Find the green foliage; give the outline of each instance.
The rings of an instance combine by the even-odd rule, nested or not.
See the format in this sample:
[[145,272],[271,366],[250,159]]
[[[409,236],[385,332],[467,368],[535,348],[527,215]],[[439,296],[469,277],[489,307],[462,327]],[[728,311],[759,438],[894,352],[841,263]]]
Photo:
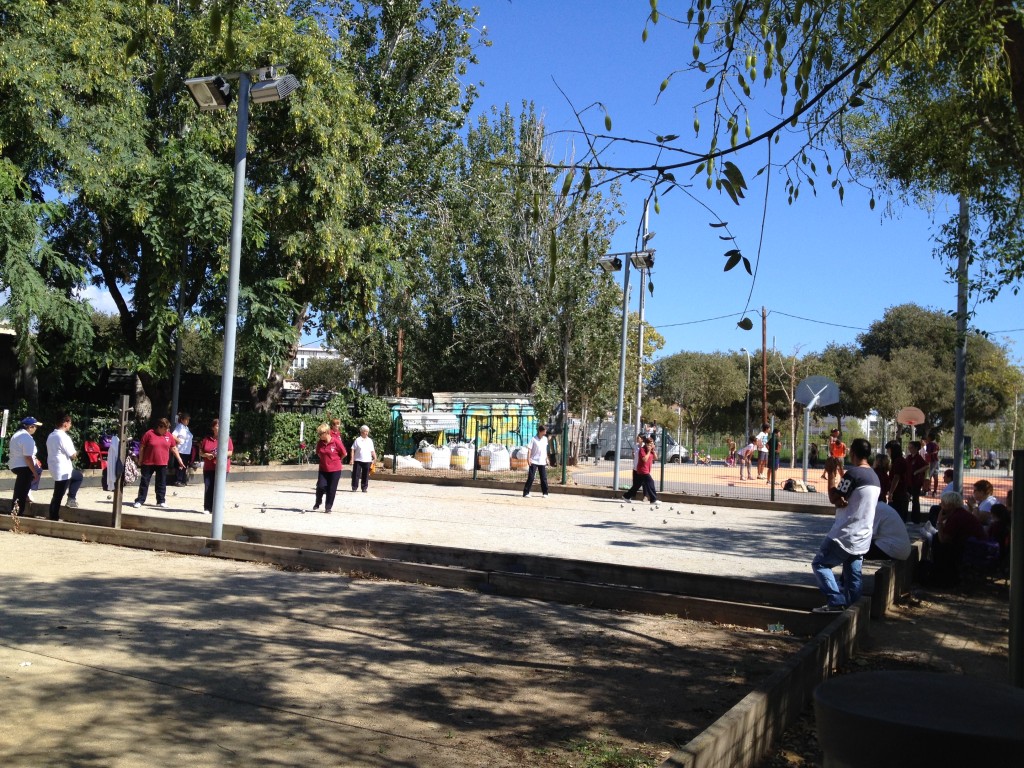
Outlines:
[[391,414],[386,402],[381,398],[356,391],[349,387],[334,397],[325,405],[323,417],[325,422],[329,422],[331,418],[339,418],[341,422],[341,434],[347,443],[359,435],[359,428],[364,424],[370,428],[370,435],[379,447],[384,446],[389,438],[391,430]]
[[663,402],[677,403],[682,406],[685,423],[692,430],[695,442],[699,432],[717,412],[746,397],[746,378],[737,368],[733,358],[723,353],[710,353],[682,352],[658,360],[655,365],[652,389]]
[[315,390],[326,391],[339,391],[349,386],[353,371],[350,364],[343,359],[333,358],[322,359],[315,358],[309,360],[306,368],[295,371],[295,377],[305,390],[311,391]]
[[574,205],[561,193],[566,179],[539,166],[546,153],[544,125],[529,105],[516,118],[509,107],[481,117],[452,157],[452,166],[429,216],[417,221],[408,241],[422,258],[407,270],[408,290],[383,302],[390,314],[366,343],[340,346],[361,371],[369,370],[376,378],[363,384],[377,392],[391,388],[399,327],[404,331],[403,392],[422,395],[435,391],[492,391],[535,392],[556,402],[566,397],[578,404],[594,397],[617,372],[616,306],[621,298],[611,277],[596,270],[595,255],[603,252],[614,228],[615,200],[594,192]]
[[311,432],[311,422],[316,418],[305,414],[289,413],[246,412],[232,415],[231,436],[237,457],[247,456],[251,463],[265,465],[271,462],[292,462],[297,460],[300,453],[299,443],[300,423],[306,421],[305,440],[309,445],[315,437],[315,430]]
[[[87,282],[107,289],[118,308],[121,348],[133,359],[143,381],[159,386],[169,373],[179,289],[194,329],[213,339],[223,334],[236,110],[200,114],[180,83],[188,76],[247,70],[270,63],[283,64],[303,85],[286,103],[253,105],[249,135],[237,354],[239,373],[257,384],[288,361],[290,349],[306,325],[339,334],[365,328],[379,300],[403,279],[399,246],[410,216],[420,213],[436,177],[435,168],[461,122],[472,90],[460,84],[469,60],[472,13],[449,1],[350,4],[346,2],[276,4],[253,0],[178,3],[167,0],[75,0],[63,4],[13,0],[1,10],[4,32],[0,55],[0,88],[6,95],[0,118],[0,230],[7,234],[0,288],[11,286],[16,299],[6,309],[18,327],[49,323],[64,333],[89,328],[66,302]],[[41,208],[54,190],[62,205]]]

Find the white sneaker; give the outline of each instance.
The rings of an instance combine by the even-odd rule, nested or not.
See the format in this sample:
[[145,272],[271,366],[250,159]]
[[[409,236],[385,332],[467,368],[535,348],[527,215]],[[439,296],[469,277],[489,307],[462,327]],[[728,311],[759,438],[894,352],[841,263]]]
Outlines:
[[130,505],[134,508],[140,508],[143,506],[141,502],[137,501]]
[[168,508],[168,506],[166,502],[161,502],[156,505],[160,508],[164,508],[164,509]]
[[530,493],[525,493],[524,495],[523,493],[523,498],[530,498]]
[[545,494],[542,494],[542,498],[548,498],[548,494],[547,493],[543,493]]
[[76,499],[69,499],[67,503],[67,507],[72,508],[78,508],[79,504]]

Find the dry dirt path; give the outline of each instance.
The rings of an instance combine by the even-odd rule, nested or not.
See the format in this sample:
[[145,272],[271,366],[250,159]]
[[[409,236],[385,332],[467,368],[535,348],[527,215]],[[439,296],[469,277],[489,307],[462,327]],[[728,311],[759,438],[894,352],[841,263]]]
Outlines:
[[49,766],[415,766],[419,768],[462,766],[570,766],[600,752],[636,759],[628,765],[652,766],[711,722],[800,644],[790,637],[661,617],[624,614],[414,585],[352,579],[337,574],[286,572],[265,566],[126,549],[5,532],[0,534],[0,678],[6,715],[0,723],[0,765],[10,768]]

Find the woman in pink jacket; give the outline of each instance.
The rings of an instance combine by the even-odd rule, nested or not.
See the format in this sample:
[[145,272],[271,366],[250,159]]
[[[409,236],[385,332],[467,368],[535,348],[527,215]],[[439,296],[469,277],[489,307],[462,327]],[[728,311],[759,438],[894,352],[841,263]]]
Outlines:
[[347,452],[339,435],[331,430],[327,423],[323,423],[317,428],[318,438],[316,450],[319,460],[319,469],[316,490],[316,500],[312,511],[319,511],[322,500],[326,500],[325,512],[331,514],[342,469],[342,463],[346,456]]

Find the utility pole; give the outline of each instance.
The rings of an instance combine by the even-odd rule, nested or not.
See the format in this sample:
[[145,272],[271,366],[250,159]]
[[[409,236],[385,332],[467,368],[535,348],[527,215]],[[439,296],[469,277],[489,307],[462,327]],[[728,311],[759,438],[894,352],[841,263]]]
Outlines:
[[955,353],[954,449],[954,478],[955,488],[962,493],[963,486],[966,366],[968,282],[969,212],[966,198],[962,194],[959,199],[958,239],[957,248],[957,302],[956,319],[957,341]]
[[402,393],[403,373],[404,332],[403,328],[399,327],[397,335],[397,357],[396,380],[396,397],[401,397]]

